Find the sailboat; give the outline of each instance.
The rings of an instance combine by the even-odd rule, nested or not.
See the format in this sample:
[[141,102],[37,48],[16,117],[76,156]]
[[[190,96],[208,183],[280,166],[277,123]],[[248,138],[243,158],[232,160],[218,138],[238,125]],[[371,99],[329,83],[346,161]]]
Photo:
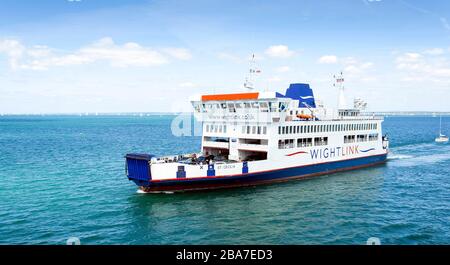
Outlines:
[[440,115],[440,123],[439,136],[435,138],[435,142],[447,142],[449,141],[449,137],[443,134],[442,134],[441,130],[442,126],[442,118]]

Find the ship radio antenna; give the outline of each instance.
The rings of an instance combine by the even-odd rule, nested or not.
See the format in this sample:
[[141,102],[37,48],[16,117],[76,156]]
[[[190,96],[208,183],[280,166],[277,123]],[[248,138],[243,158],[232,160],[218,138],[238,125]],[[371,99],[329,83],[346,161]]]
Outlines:
[[345,95],[344,78],[342,70],[338,75],[333,75],[334,81],[334,82],[333,86],[338,88],[339,92],[338,105],[338,109],[345,109],[346,107]]
[[250,91],[252,91],[254,88],[254,84],[255,76],[261,72],[256,66],[255,58],[255,54],[253,54],[251,58],[250,63],[249,71],[245,79],[244,86],[246,88]]

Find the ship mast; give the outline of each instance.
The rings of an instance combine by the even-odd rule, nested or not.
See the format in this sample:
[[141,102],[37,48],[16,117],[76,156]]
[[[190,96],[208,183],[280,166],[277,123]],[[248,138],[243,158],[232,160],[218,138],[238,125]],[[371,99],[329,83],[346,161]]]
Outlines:
[[333,77],[335,80],[333,86],[337,87],[339,91],[338,108],[339,109],[345,109],[346,107],[345,95],[344,80],[343,73],[342,71],[337,75],[333,75]]
[[252,91],[254,88],[254,82],[256,74],[258,74],[261,72],[260,70],[256,68],[255,56],[253,53],[251,60],[250,59],[250,64],[249,71],[245,79],[244,86],[246,88],[250,91]]

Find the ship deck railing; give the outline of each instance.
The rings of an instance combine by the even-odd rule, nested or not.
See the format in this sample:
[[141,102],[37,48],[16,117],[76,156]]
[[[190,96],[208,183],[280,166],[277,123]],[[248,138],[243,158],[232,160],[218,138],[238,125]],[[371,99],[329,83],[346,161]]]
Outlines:
[[204,155],[200,153],[187,153],[189,154],[172,155],[168,155],[159,157],[155,157],[150,161],[153,163],[166,163],[179,162],[185,159],[197,157]]
[[[151,161],[151,163],[161,164],[168,163],[177,163],[193,165],[207,165],[206,161],[200,161],[196,160],[200,157],[204,157],[205,156],[201,153],[189,153],[191,154],[173,155],[166,156],[160,157],[154,157]],[[224,159],[212,159],[212,163],[219,164],[229,164],[242,162],[243,161],[239,161]]]
[[350,117],[339,117],[327,118],[307,119],[292,119],[291,121],[297,122],[301,122],[308,121],[306,122],[325,121],[346,121],[373,120],[382,120],[385,118],[382,116],[358,116],[354,117],[348,116]]

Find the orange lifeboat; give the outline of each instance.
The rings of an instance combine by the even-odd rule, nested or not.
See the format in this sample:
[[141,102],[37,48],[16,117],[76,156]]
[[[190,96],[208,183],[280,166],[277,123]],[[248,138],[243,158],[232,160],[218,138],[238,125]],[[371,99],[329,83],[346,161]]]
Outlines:
[[306,114],[297,114],[297,118],[304,119],[312,119],[313,118],[312,115]]

